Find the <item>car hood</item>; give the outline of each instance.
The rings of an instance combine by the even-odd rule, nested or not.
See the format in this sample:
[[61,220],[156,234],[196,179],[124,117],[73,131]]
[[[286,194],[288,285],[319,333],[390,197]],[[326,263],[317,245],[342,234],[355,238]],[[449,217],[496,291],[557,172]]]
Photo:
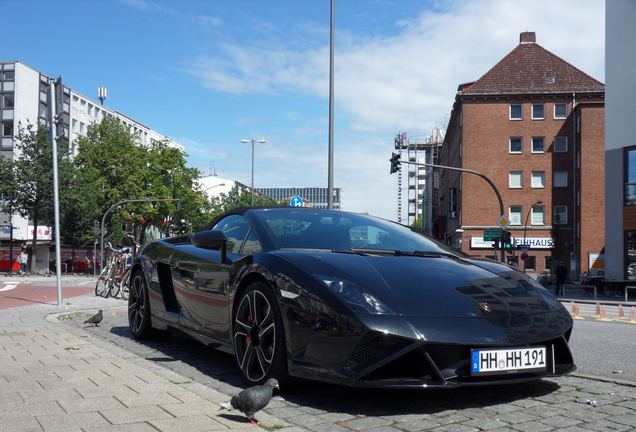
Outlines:
[[444,256],[428,257],[397,255],[363,255],[323,251],[306,252],[287,250],[278,252],[310,273],[321,276],[331,276],[354,282],[386,304],[398,314],[407,316],[486,317],[492,318],[526,315],[564,309],[555,297],[525,275],[505,265],[489,260],[470,259]]

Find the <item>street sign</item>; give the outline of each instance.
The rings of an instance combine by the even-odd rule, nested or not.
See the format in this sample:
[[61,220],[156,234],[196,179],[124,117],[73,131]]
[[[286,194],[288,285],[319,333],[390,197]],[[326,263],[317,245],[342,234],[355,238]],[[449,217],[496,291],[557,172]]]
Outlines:
[[303,202],[302,198],[298,196],[293,196],[290,201],[290,205],[293,207],[303,207]]
[[501,228],[505,230],[508,225],[510,224],[510,220],[504,215],[503,215],[498,219],[497,223]]
[[520,256],[521,260],[525,261],[528,260],[529,257],[527,253],[522,253]]
[[499,230],[484,230],[483,233],[483,240],[486,241],[493,241],[496,239],[501,238],[501,231]]

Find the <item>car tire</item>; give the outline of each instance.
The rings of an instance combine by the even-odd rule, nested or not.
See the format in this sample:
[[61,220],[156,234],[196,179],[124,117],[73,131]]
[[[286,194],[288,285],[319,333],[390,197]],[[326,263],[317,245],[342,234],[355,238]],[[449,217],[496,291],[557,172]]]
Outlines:
[[270,287],[263,283],[258,282],[252,284],[241,294],[235,310],[233,321],[233,334],[235,358],[242,374],[251,384],[262,384],[271,378],[276,378],[280,381],[289,381],[288,375],[285,336],[280,308]]
[[137,339],[146,339],[170,336],[169,332],[159,330],[152,328],[151,321],[151,310],[149,300],[148,289],[144,274],[141,270],[136,270],[132,275],[130,282],[130,286],[128,302],[128,314],[129,328],[133,337]]

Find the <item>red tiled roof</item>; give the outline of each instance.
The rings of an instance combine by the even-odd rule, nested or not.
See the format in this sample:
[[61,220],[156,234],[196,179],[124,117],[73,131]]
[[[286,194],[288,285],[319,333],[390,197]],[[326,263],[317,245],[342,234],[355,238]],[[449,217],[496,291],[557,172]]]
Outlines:
[[471,86],[463,85],[464,89],[459,89],[463,95],[484,95],[533,94],[585,92],[605,92],[605,85],[535,43],[521,43]]

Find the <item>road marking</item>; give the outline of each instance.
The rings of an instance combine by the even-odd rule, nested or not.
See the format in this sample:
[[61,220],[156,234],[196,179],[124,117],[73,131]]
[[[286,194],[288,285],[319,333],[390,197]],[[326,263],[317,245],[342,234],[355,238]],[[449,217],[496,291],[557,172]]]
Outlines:
[[16,288],[18,284],[19,283],[5,283],[5,287],[4,288],[0,288],[0,292],[3,291],[8,291]]
[[89,281],[85,281],[80,283],[77,284],[79,285],[84,285],[91,284],[94,282],[90,280]]

